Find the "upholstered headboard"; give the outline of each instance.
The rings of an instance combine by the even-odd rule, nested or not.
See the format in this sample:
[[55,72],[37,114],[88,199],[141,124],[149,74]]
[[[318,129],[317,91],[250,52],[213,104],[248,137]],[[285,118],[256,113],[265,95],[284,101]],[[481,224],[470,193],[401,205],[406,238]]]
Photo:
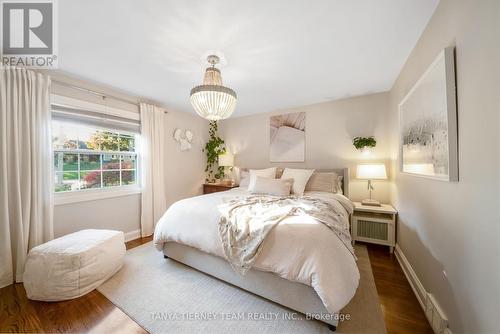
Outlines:
[[[335,169],[315,169],[316,172],[333,172],[339,175],[339,176],[343,176],[342,181],[342,188],[343,194],[347,197],[349,197],[349,169],[347,168],[339,168]],[[277,166],[276,174],[276,178],[280,178],[283,172],[284,168],[278,167]],[[239,168],[240,171],[248,171],[248,168]],[[268,167],[263,167],[266,168],[270,168]],[[254,168],[257,169],[261,169],[259,168]]]

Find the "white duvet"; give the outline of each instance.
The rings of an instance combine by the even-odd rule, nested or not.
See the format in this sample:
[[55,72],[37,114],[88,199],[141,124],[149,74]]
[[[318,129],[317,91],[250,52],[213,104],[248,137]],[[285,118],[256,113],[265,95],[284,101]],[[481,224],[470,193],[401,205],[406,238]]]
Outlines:
[[[253,265],[254,269],[276,273],[280,277],[313,287],[330,313],[335,313],[341,310],[353,297],[357,288],[359,280],[359,273],[354,257],[337,236],[325,225],[308,216],[292,216],[285,219],[271,231],[263,243],[258,257]],[[163,250],[163,243],[172,241],[193,247],[213,255],[225,258],[218,230],[218,223],[220,215],[217,206],[222,203],[224,199],[245,195],[248,190],[236,188],[230,191],[221,192],[185,199],[174,203],[157,223],[154,235],[154,243],[159,250]],[[341,195],[321,192],[306,192],[305,195],[324,199],[345,211],[345,221],[347,225],[347,210],[352,211],[352,204],[347,198]]]

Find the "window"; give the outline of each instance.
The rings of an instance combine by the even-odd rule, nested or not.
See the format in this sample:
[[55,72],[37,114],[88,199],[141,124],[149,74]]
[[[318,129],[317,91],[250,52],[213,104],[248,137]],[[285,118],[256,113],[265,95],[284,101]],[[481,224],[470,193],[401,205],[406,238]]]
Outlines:
[[137,135],[133,133],[120,130],[112,130],[90,125],[58,120],[52,120],[54,161],[54,192],[72,192],[96,189],[137,185],[137,155],[136,151]]

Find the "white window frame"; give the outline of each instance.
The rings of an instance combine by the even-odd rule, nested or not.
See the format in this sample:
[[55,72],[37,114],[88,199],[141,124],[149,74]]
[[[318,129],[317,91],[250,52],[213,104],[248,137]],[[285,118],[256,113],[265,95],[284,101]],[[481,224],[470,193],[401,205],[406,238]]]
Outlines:
[[[75,191],[57,192],[53,189],[54,205],[63,205],[73,203],[98,200],[124,196],[136,195],[141,193],[140,162],[139,164],[140,154],[138,149],[140,146],[140,136],[136,134],[124,131],[102,128],[111,132],[135,135],[135,144],[136,148],[135,152],[117,151],[104,151],[76,149],[68,150],[52,150],[52,160],[55,152],[75,153],[86,154],[84,153],[103,154],[117,154],[128,155],[135,154],[136,158],[136,183],[133,185],[127,185],[113,186],[95,189],[83,189]],[[81,109],[95,111],[118,116],[134,120],[140,119],[139,114],[128,111],[115,108],[106,107],[102,105],[59,95],[51,94],[51,103]],[[55,176],[54,162],[52,162],[52,184]]]

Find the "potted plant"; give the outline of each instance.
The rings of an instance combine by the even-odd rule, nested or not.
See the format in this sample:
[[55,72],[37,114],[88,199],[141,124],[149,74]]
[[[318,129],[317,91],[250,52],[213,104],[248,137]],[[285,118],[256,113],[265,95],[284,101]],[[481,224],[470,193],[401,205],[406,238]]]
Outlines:
[[376,141],[373,136],[369,136],[371,137],[355,137],[353,140],[353,144],[356,149],[360,150],[364,153],[370,153],[371,149],[375,147],[377,142]]
[[206,177],[206,182],[214,182],[218,179],[222,179],[224,175],[224,166],[218,166],[218,159],[219,155],[224,154],[226,151],[223,140],[217,135],[218,125],[216,121],[210,121],[209,132],[209,140],[206,144],[203,150],[206,154],[207,158],[207,164],[205,169]]

